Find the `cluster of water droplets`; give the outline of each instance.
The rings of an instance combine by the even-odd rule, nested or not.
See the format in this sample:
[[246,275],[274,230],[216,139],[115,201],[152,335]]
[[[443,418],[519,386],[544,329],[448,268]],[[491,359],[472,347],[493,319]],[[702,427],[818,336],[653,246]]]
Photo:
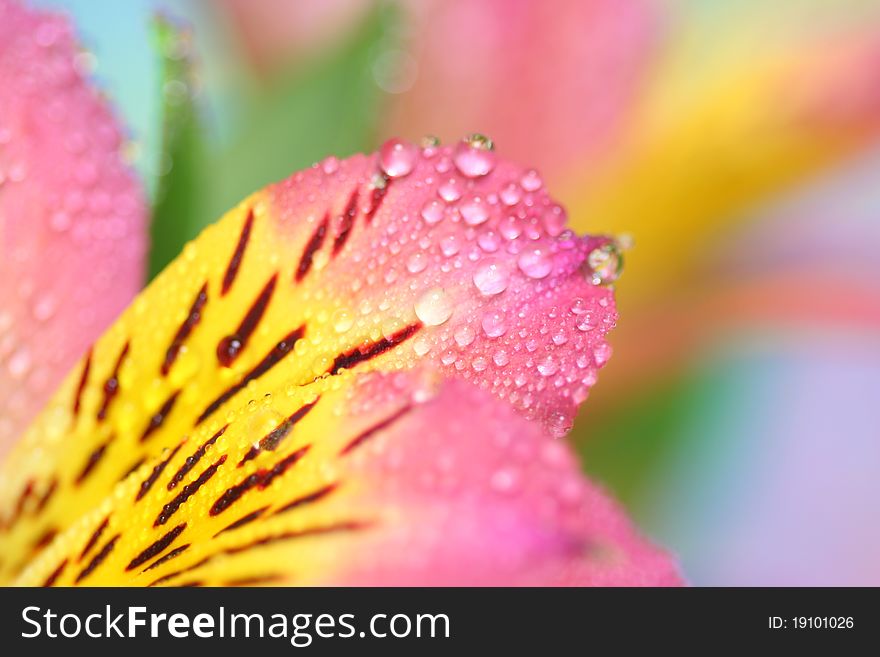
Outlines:
[[[449,148],[428,137],[419,145],[398,139],[387,140],[378,153],[373,188],[390,190],[391,197],[378,216],[379,229],[350,256],[358,266],[349,290],[356,301],[332,315],[332,329],[342,336],[379,322],[382,336],[390,339],[414,317],[425,327],[402,348],[400,367],[411,357],[430,358],[511,402],[530,416],[541,417],[553,433],[561,436],[569,429],[575,406],[582,401],[611,352],[603,337],[616,321],[610,288],[620,273],[622,261],[617,243],[606,238],[578,238],[566,226],[566,211],[550,199],[540,174],[533,169],[523,170],[498,160],[491,139],[474,134]],[[329,158],[319,165],[327,176],[339,176],[339,161]]]

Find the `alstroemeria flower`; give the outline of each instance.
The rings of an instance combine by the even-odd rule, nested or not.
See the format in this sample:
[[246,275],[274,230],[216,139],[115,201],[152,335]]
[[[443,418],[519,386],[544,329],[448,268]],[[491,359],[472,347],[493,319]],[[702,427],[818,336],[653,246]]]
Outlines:
[[137,293],[143,283],[143,260],[146,238],[146,212],[141,190],[120,156],[121,136],[102,97],[85,82],[69,24],[59,17],[30,12],[14,1],[0,0],[0,237],[0,387],[0,458],[33,418],[65,374],[88,346]]
[[[498,159],[485,139],[474,137],[453,147],[390,140],[378,154],[325,161],[249,197],[191,244],[83,355],[0,469],[0,581],[19,585],[356,584],[675,584],[681,581],[670,559],[639,536],[613,503],[584,479],[566,445],[553,437],[564,433],[611,351],[604,338],[617,319],[611,288],[619,266],[614,243],[606,237],[578,237],[565,228],[565,212],[551,200],[538,174]],[[22,159],[26,167],[65,145],[63,141]],[[24,30],[43,22],[11,5]],[[14,150],[31,133],[17,125],[8,136]],[[38,110],[25,104],[19,116],[30,117]],[[42,50],[28,51],[39,67]]]
[[[603,336],[616,320],[611,290],[602,284],[614,274],[613,249],[605,238],[579,238],[563,228],[561,209],[550,200],[536,173],[499,161],[480,139],[450,147],[417,146],[392,139],[377,155],[328,160],[248,198],[190,244],[82,359],[4,466],[0,495],[5,502],[5,553],[31,556],[3,563],[3,575],[19,583],[220,583],[269,578],[285,582],[664,583],[678,581],[667,560],[639,540],[613,507],[579,477],[566,448],[546,433],[562,433],[610,353]],[[356,387],[370,370],[407,371],[425,366],[437,385],[386,376]]]

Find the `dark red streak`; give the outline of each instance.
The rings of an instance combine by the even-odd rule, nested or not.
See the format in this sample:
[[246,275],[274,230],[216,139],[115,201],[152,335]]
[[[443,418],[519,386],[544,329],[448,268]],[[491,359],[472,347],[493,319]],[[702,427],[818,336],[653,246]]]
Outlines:
[[219,430],[208,440],[204,443],[190,456],[186,459],[180,468],[171,478],[167,485],[167,490],[171,491],[178,485],[199,461],[204,455],[209,447],[213,445],[216,441],[228,428],[228,424]]
[[185,522],[175,527],[153,543],[136,556],[132,560],[126,567],[127,572],[143,564],[163,552],[185,529],[187,525]]
[[91,347],[87,354],[82,373],[75,396],[73,410],[74,417],[78,416],[81,406],[81,400],[83,392],[88,381],[88,378],[91,366],[92,354],[92,350]]
[[249,372],[243,377],[241,381],[228,389],[210,404],[206,408],[196,420],[195,425],[198,426],[238,392],[247,386],[250,381],[259,377],[270,369],[291,352],[296,341],[303,337],[305,328],[301,326],[287,335]]
[[177,390],[171,394],[161,407],[151,418],[140,439],[141,443],[145,442],[154,432],[160,428],[171,411],[177,398],[181,391]]
[[367,224],[371,223],[374,216],[380,207],[392,183],[392,179],[383,175],[384,185],[375,187],[371,194],[370,205],[365,214],[365,219]]
[[162,375],[166,376],[169,372],[177,357],[184,343],[192,331],[199,322],[202,316],[202,311],[208,299],[207,292],[207,283],[205,283],[198,292],[190,308],[188,315],[177,331],[170,345],[166,351],[165,357],[160,369]]
[[413,407],[409,405],[405,405],[387,418],[381,421],[372,427],[364,431],[352,440],[340,451],[340,455],[347,454],[380,432],[386,429],[409,412]]
[[89,455],[83,468],[75,481],[75,483],[78,487],[90,474],[102,459],[110,442],[112,441],[113,437],[112,437],[99,446]]
[[422,324],[418,322],[402,329],[391,336],[375,342],[364,348],[357,348],[337,356],[328,371],[329,375],[336,374],[341,368],[349,369],[360,363],[371,359],[384,353],[413,336],[416,332],[422,328]]
[[49,587],[53,586],[64,570],[69,560],[64,559],[60,564],[49,576],[42,585],[44,587]]
[[350,521],[346,522],[341,522],[325,526],[285,532],[264,537],[243,545],[231,547],[225,550],[224,553],[232,555],[246,551],[255,548],[278,542],[318,535],[361,530],[369,527],[370,523],[358,521]]
[[237,245],[228,265],[223,279],[221,291],[221,296],[225,296],[233,284],[236,277],[246,248],[248,243],[254,218],[252,208],[248,214],[243,226]]
[[39,500],[39,501],[35,510],[37,514],[43,511],[54,494],[57,490],[58,486],[58,478],[54,477]]
[[339,219],[340,229],[334,241],[332,252],[333,256],[337,255],[341,251],[348,239],[354,227],[358,209],[358,189],[356,188],[352,191],[345,209]]
[[110,539],[92,559],[89,563],[79,574],[75,579],[75,583],[78,583],[91,574],[106,558],[110,554],[121,535],[122,534],[117,534]]
[[236,529],[248,524],[261,516],[268,508],[268,506],[264,506],[242,517],[228,525],[212,536],[215,538],[226,532]]
[[119,383],[118,376],[120,368],[129,350],[130,342],[126,342],[116,361],[113,372],[109,378],[105,382],[103,387],[104,397],[100,408],[97,414],[97,418],[100,422],[105,419],[110,404],[119,391]]
[[134,502],[136,502],[143,498],[150,490],[167,466],[170,461],[177,453],[182,445],[180,442],[172,451],[167,458],[156,465],[146,479],[141,483]]
[[95,530],[81,553],[78,560],[82,561],[95,545],[109,524],[109,516],[107,516]]
[[217,470],[226,461],[227,456],[223,455],[203,472],[197,479],[183,487],[181,491],[172,501],[165,505],[157,517],[153,524],[154,527],[164,525],[177,510],[193,495],[197,492],[200,487],[213,477]]
[[175,558],[187,550],[192,544],[183,544],[158,559],[141,571],[143,573],[151,570]]
[[273,515],[278,515],[319,500],[323,498],[335,490],[339,486],[335,483],[326,486],[311,493],[293,500],[273,512]]
[[223,338],[217,346],[216,353],[220,364],[229,368],[245,347],[250,337],[262,318],[270,301],[277,282],[278,275],[276,272],[266,284],[250,308],[235,332]]
[[329,218],[326,214],[321,223],[307,244],[305,248],[297,269],[294,279],[298,282],[302,280],[311,268],[315,252],[319,250],[323,243],[327,230]]
[[283,474],[306,454],[310,446],[306,445],[284,458],[270,469],[260,469],[248,476],[238,484],[227,489],[215,502],[209,511],[209,515],[214,516],[218,515],[226,510],[249,490],[256,487],[264,490],[274,479]]
[[236,467],[240,467],[245,463],[251,460],[262,451],[274,451],[277,447],[289,434],[297,423],[311,411],[320,398],[310,404],[304,405],[283,421],[274,429],[261,439],[257,446],[251,447]]

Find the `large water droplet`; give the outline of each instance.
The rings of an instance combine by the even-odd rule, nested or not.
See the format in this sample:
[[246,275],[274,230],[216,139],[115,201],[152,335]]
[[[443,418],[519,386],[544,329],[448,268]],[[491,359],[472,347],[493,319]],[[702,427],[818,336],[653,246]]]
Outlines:
[[409,174],[413,169],[416,163],[418,156],[418,150],[414,145],[399,139],[394,138],[385,142],[381,148],[379,154],[379,163],[382,170],[389,178],[396,178],[403,177]]
[[543,278],[550,274],[553,265],[552,260],[541,248],[525,250],[518,258],[518,265],[521,271],[527,276],[531,278],[538,279]]
[[481,224],[488,220],[489,216],[489,210],[486,203],[479,197],[473,197],[463,202],[459,207],[459,211],[466,224],[473,226]]
[[444,205],[440,201],[434,200],[428,200],[421,209],[421,215],[427,224],[435,224],[441,221],[444,215]]
[[496,258],[487,258],[478,265],[473,277],[474,284],[481,293],[485,295],[494,295],[503,292],[509,284],[510,274],[507,264],[503,261]]
[[448,320],[452,313],[453,309],[452,301],[442,288],[431,288],[416,301],[414,308],[415,314],[422,323],[427,326],[437,326],[442,324]]
[[494,310],[486,313],[483,317],[481,323],[483,330],[488,337],[497,337],[503,335],[506,331],[506,316],[504,312],[499,310]]
[[609,284],[617,280],[622,272],[623,266],[623,258],[619,249],[615,243],[611,242],[595,249],[590,252],[587,258],[587,264],[591,272],[591,282],[595,285],[600,285]]
[[471,178],[487,175],[495,166],[495,156],[493,152],[494,145],[489,138],[479,134],[475,134],[468,137],[457,145],[453,158],[455,166],[462,175]]

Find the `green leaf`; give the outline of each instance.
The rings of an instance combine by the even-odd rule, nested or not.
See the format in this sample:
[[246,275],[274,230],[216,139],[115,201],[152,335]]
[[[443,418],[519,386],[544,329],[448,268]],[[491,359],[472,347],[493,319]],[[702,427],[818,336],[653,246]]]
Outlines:
[[[373,150],[376,145],[377,129],[387,95],[375,84],[370,70],[373,59],[387,41],[398,16],[390,6],[382,6],[371,13],[349,41],[339,48],[285,73],[257,93],[241,91],[247,100],[228,147],[220,148],[207,143],[207,134],[194,102],[166,108],[166,152],[173,166],[160,183],[153,221],[153,251],[150,271],[153,276],[178,253],[184,244],[245,196],[269,183],[279,180],[330,155],[345,157],[356,152]],[[179,76],[181,71],[168,70]]]

